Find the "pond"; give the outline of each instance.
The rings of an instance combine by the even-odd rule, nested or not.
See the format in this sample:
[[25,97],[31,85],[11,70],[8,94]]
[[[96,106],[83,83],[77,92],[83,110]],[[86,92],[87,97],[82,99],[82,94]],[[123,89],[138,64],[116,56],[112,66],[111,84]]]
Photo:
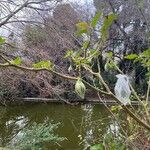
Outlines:
[[93,105],[89,104],[73,106],[60,104],[39,104],[35,105],[30,105],[11,107],[1,107],[0,110],[0,147],[5,147],[9,145],[14,139],[17,135],[21,133],[22,129],[25,127],[27,128],[36,122],[37,124],[47,122],[57,123],[60,122],[59,128],[54,132],[61,137],[65,137],[67,139],[55,145],[47,144],[48,150],[53,150],[57,149],[66,150],[80,150],[87,149],[88,146],[95,143],[99,143],[102,141],[102,137],[106,134],[111,130],[116,130],[117,126],[112,126],[114,124],[109,116],[110,114],[104,106],[100,105]]

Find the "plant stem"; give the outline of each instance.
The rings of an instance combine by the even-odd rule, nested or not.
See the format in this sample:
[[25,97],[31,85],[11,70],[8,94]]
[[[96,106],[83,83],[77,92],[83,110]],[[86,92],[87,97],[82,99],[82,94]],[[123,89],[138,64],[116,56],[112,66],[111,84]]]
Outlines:
[[149,76],[148,85],[148,86],[146,98],[146,104],[148,104],[149,99],[150,87],[150,78]]
[[[142,126],[146,128],[146,129],[150,131],[150,126],[138,116],[133,112],[129,109],[128,108],[127,106],[123,105],[122,104],[120,100],[112,93],[107,84],[103,79],[103,78],[100,73],[100,67],[98,67],[98,73],[93,72],[93,71],[88,68],[88,72],[89,71],[94,74],[98,76],[102,84],[103,84],[107,91],[108,95],[110,95],[113,99],[114,97],[114,99],[117,103],[121,105],[121,106],[125,111],[127,113],[135,120]],[[97,61],[98,65],[99,65],[99,64]]]

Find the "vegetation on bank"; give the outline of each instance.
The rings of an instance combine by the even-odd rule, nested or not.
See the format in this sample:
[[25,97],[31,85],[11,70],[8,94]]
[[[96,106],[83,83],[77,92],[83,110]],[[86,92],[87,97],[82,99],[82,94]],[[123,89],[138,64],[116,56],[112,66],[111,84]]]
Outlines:
[[58,128],[59,124],[60,123],[54,124],[50,123],[46,123],[40,124],[35,123],[30,127],[26,127],[22,129],[12,141],[7,147],[3,148],[0,147],[1,150],[44,150],[46,144],[51,144],[49,143],[56,145],[60,142],[67,139],[60,137],[53,132]]

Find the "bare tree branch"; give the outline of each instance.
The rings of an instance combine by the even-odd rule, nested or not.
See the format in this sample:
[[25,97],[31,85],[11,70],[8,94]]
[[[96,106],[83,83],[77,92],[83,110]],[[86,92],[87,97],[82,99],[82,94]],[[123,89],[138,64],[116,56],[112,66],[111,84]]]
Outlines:
[[0,23],[0,27],[6,24],[7,22],[8,21],[16,14],[25,7],[27,7],[28,3],[29,0],[27,0],[24,4],[20,6],[17,10],[9,14],[7,18],[5,20]]

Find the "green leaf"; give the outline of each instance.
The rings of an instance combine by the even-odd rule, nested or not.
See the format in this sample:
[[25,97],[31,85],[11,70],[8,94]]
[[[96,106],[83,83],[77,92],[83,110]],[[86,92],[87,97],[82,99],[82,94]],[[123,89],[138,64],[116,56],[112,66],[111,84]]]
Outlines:
[[10,62],[15,65],[20,65],[22,62],[21,58],[19,57],[18,57]]
[[99,51],[95,49],[91,49],[89,52],[89,57],[94,57],[99,55]]
[[104,150],[104,148],[103,144],[96,144],[98,145],[91,146],[90,149],[91,150]]
[[101,11],[97,13],[96,14],[93,18],[91,22],[91,25],[94,29],[98,23],[99,20],[103,13]]
[[116,69],[115,62],[113,62],[113,61],[108,59],[104,67],[105,71],[109,71],[115,69]]
[[125,60],[126,59],[132,60],[138,58],[138,55],[136,54],[132,54],[125,56]]
[[122,108],[119,104],[119,106],[113,106],[111,107],[111,111],[114,111],[112,112],[117,111],[123,110],[122,109]]
[[76,24],[77,29],[80,30],[87,30],[89,26],[87,23],[88,22],[80,22]]
[[122,145],[118,148],[121,150],[126,150],[126,146],[124,145]]
[[84,22],[80,22],[76,24],[77,30],[76,34],[77,36],[81,36],[83,33],[87,33],[88,31],[89,26],[88,23]]
[[75,91],[83,100],[85,96],[85,94],[86,88],[84,84],[80,78],[79,78],[76,83],[75,86]]
[[87,49],[89,45],[89,41],[85,41],[83,44],[83,48],[86,49]]
[[76,32],[77,37],[78,36],[81,36],[82,34],[87,33],[87,30],[83,29],[84,30],[80,30]]
[[5,39],[1,37],[0,38],[0,44],[1,44],[5,43]]
[[150,76],[150,71],[145,74],[148,76]]
[[68,50],[65,55],[64,58],[68,58],[69,57],[73,54],[73,50]]
[[73,52],[72,57],[75,57],[73,58],[78,59],[83,52],[81,49],[80,50]]
[[85,60],[85,58],[81,58],[80,63],[83,64],[90,64],[91,63],[91,59],[90,58],[86,58]]
[[150,67],[150,60],[146,60],[148,61],[144,64],[145,66],[146,67]]
[[50,69],[54,66],[53,65],[50,61],[41,61],[35,64],[33,64],[33,67],[36,68],[43,68]]
[[113,52],[111,51],[106,54],[107,58],[112,58],[113,56]]
[[111,13],[106,17],[105,17],[102,27],[100,31],[102,35],[102,39],[105,40],[107,38],[108,34],[108,30],[109,28],[112,24],[117,18],[117,15],[113,13]]
[[150,57],[150,49],[146,50],[140,54],[141,56],[148,57],[146,56]]

